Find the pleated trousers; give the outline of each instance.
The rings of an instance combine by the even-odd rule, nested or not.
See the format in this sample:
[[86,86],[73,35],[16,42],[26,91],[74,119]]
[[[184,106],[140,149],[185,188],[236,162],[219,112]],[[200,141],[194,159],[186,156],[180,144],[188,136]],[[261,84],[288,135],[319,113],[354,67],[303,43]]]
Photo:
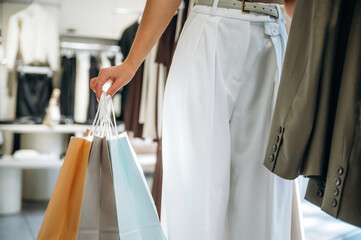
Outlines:
[[254,13],[244,13],[240,10],[195,6],[185,25],[176,49],[167,82],[163,112],[163,175],[162,223],[169,240],[218,240],[223,239],[240,240],[277,240],[290,239],[291,231],[292,181],[282,179],[268,171],[263,165],[263,158],[265,153],[280,77],[287,40],[285,25],[282,19]]

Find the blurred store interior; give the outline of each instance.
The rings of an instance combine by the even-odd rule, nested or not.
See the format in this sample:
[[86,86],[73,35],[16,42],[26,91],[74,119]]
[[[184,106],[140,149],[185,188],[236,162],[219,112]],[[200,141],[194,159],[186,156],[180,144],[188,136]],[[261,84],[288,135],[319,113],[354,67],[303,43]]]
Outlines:
[[[86,129],[90,128],[97,109],[97,101],[95,95],[89,88],[89,79],[98,75],[100,69],[121,64],[128,54],[142,15],[146,0],[38,0],[0,0],[0,240],[35,240],[60,170],[70,137],[83,135]],[[173,50],[187,15],[189,3],[179,9],[159,42],[138,71],[133,82],[120,90],[113,98],[117,123],[119,132],[128,131],[134,148],[142,167],[157,206],[160,204],[162,174],[161,163],[161,147],[157,145],[161,140],[161,114],[163,95]],[[334,219],[303,199],[308,179],[301,177],[298,180],[301,197],[305,240],[334,240],[339,239],[352,240],[361,239],[361,229]],[[29,30],[20,31],[20,27]],[[24,21],[27,17],[31,21]]]

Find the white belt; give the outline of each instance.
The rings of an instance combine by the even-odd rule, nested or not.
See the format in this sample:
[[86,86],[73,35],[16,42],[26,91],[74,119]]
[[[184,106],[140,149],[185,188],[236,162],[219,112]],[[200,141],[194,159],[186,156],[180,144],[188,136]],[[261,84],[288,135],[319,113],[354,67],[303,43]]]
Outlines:
[[[274,5],[258,3],[259,2],[251,2],[236,0],[219,0],[217,7],[224,8],[236,9],[241,10],[244,12],[254,12],[269,15],[273,17],[278,18],[279,16],[278,8]],[[215,1],[215,0],[196,0],[196,5],[214,6],[213,5]]]

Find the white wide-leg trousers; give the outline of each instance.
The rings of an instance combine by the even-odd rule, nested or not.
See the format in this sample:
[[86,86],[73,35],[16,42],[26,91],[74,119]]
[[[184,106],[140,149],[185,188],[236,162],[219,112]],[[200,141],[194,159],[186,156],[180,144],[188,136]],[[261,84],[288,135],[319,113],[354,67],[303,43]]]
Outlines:
[[281,240],[290,239],[292,195],[292,182],[280,178],[268,171],[263,165],[264,158],[287,40],[286,30],[283,21],[269,16],[228,9],[214,9],[204,6],[195,6],[182,32],[173,60],[166,87],[163,117],[163,164],[164,169],[162,209],[162,221],[169,240],[218,240],[222,239],[241,240]]

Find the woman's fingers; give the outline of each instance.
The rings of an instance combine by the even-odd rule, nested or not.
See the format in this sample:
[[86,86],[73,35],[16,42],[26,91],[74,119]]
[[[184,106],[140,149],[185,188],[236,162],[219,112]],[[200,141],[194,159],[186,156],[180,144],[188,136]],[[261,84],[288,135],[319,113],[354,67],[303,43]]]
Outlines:
[[93,78],[90,80],[90,87],[95,93],[95,84],[97,80],[97,77]]
[[114,84],[108,89],[107,94],[113,96],[122,86],[126,84],[131,80],[135,73],[130,67],[130,66],[123,63],[124,64],[114,67],[106,68],[100,70],[98,77],[92,78],[90,82],[90,87],[96,94],[97,99],[99,100],[101,96],[102,92],[102,88],[105,83],[109,81],[110,81]]
[[104,76],[100,75],[99,75],[95,83],[95,91],[97,99],[99,100],[101,96],[102,92],[102,87],[109,78],[108,78],[103,75]]
[[112,86],[108,89],[107,94],[108,95],[112,96],[113,97],[116,92],[122,87],[122,85],[120,81],[117,81],[113,82]]

